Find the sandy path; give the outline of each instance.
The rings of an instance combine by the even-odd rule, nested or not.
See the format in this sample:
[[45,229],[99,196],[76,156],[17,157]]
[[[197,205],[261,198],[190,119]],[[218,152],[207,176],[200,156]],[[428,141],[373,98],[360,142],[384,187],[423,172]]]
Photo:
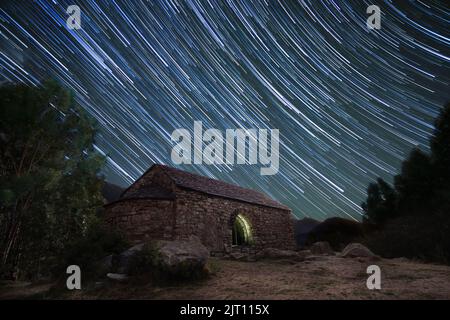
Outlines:
[[[83,295],[74,298],[175,299],[326,299],[450,299],[450,267],[399,260],[382,260],[374,262],[368,262],[361,259],[346,259],[333,256],[318,256],[309,261],[298,262],[286,261],[272,261],[244,262],[225,260],[216,260],[215,263],[219,265],[219,271],[209,279],[197,284],[185,284],[180,286],[156,288],[148,286],[130,287],[130,285],[118,284],[106,290],[101,290],[91,295]],[[381,284],[381,290],[369,290],[366,286],[367,275],[366,270],[370,264],[376,264],[380,266],[382,275]]]
[[[356,259],[347,259],[336,257],[317,257],[317,260],[293,263],[287,262],[255,262],[251,263],[231,261],[220,261],[221,269],[216,276],[201,286],[184,288],[166,288],[157,293],[154,298],[161,299],[182,299],[188,297],[195,299],[450,299],[450,267],[393,260],[383,260],[375,262],[367,262]],[[381,282],[382,290],[369,290],[366,286],[367,275],[366,270],[370,264],[377,264],[381,269],[382,278]]]
[[[247,262],[213,259],[215,264],[219,266],[216,274],[210,278],[201,282],[170,287],[154,287],[149,285],[125,283],[115,283],[101,289],[77,291],[63,297],[71,299],[254,299],[450,299],[450,266],[445,266],[419,263],[397,259],[393,260],[365,261],[361,259],[346,259],[335,256],[316,256],[302,262],[284,261],[269,261]],[[366,271],[367,265],[376,264],[382,269],[381,290],[370,290],[365,286],[368,275]],[[23,287],[15,290],[7,290],[8,295],[0,295],[0,298],[17,298],[26,297],[27,293]]]

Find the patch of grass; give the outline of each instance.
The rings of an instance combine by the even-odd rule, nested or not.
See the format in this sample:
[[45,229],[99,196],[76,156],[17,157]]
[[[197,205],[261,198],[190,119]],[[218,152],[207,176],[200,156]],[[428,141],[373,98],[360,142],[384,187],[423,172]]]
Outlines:
[[213,276],[218,274],[222,269],[222,267],[219,260],[217,259],[212,259],[210,258],[205,266],[205,271],[208,275]]

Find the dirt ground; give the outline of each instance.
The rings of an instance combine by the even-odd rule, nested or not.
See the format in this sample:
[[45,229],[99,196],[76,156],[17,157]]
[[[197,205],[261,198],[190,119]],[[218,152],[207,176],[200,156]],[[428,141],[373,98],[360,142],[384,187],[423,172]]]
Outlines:
[[[401,259],[370,261],[355,258],[347,259],[334,256],[314,256],[305,261],[300,262],[288,261],[271,261],[243,262],[211,258],[217,272],[208,279],[195,283],[186,283],[174,286],[157,287],[140,283],[105,283],[82,290],[63,294],[57,298],[72,299],[287,299],[291,300],[304,299],[450,299],[450,266],[445,266],[419,263]],[[47,284],[33,285],[15,285],[0,288],[0,299],[43,298],[55,298],[54,294],[49,296],[46,292],[51,287]],[[381,268],[381,290],[369,290],[366,286],[366,281],[369,275],[366,273],[367,265],[376,264]]]

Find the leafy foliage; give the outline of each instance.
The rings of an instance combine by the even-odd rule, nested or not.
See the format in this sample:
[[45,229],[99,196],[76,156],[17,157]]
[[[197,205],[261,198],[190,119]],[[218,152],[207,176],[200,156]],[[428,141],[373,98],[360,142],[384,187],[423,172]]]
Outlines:
[[368,188],[368,197],[366,202],[362,204],[363,209],[365,213],[365,221],[376,225],[380,225],[384,223],[395,210],[396,203],[397,199],[397,195],[394,189],[387,183],[382,179],[378,178],[376,183],[370,184]]
[[133,276],[146,276],[151,275],[155,278],[159,278],[160,273],[161,269],[161,261],[158,249],[155,243],[151,242],[147,242],[144,246],[142,250],[138,251],[131,257],[129,269],[129,274]]
[[445,169],[446,176],[450,175],[448,167],[450,163],[450,103],[447,103],[438,117],[435,122],[435,130],[432,138],[430,143],[431,147],[433,160],[436,165],[440,168]]
[[430,143],[432,152],[431,156],[434,166],[436,174],[434,182],[435,182],[435,201],[445,212],[450,212],[450,133],[450,104],[448,102],[435,122],[435,131]]
[[425,210],[430,209],[431,203],[433,196],[434,188],[433,184],[435,179],[432,165],[430,157],[422,151],[418,149],[414,149],[410,154],[408,159],[403,162],[402,167],[401,174],[395,177],[394,183],[398,196],[397,210],[403,215],[419,214]]
[[58,272],[59,273],[64,275],[65,269],[68,265],[78,265],[83,271],[83,278],[94,278],[105,273],[102,269],[101,259],[112,254],[118,254],[127,248],[128,244],[124,237],[118,232],[111,229],[98,220],[92,223],[88,228],[84,236],[72,240],[65,248],[63,255],[57,264]]
[[98,173],[104,162],[104,158],[94,151],[93,147],[95,130],[94,125],[84,112],[75,104],[73,96],[56,83],[50,81],[37,88],[21,85],[0,87],[0,251],[2,255],[0,263],[3,270],[10,272],[12,267],[16,276],[29,277],[39,275],[42,262],[52,256],[59,256],[66,245],[74,239],[82,237],[90,224],[95,218],[97,210],[104,203],[101,194],[102,180]]

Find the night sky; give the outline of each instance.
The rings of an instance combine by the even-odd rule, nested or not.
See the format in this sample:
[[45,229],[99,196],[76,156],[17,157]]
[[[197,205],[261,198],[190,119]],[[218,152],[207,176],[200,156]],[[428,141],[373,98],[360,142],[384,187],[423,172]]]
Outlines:
[[[368,184],[379,176],[390,182],[410,150],[416,146],[426,150],[434,119],[445,102],[450,100],[450,13],[448,1],[341,1],[337,0],[253,1],[172,0],[168,1],[120,0],[96,1],[1,1],[0,17],[0,83],[20,82],[35,85],[48,78],[54,78],[76,93],[78,103],[99,122],[96,150],[109,156],[104,173],[109,181],[126,187],[154,163],[162,163],[173,166],[170,155],[174,143],[170,137],[173,130],[180,128],[193,129],[194,121],[202,121],[205,129],[263,128],[280,130],[280,168],[277,175],[260,176],[260,165],[183,165],[183,169],[262,191],[291,208],[297,217],[309,216],[318,219],[334,216],[360,219],[362,212],[360,205],[365,198]],[[372,4],[380,5],[383,15],[380,30],[368,30],[366,8]],[[66,8],[73,3],[81,7],[81,30],[68,30]]]

